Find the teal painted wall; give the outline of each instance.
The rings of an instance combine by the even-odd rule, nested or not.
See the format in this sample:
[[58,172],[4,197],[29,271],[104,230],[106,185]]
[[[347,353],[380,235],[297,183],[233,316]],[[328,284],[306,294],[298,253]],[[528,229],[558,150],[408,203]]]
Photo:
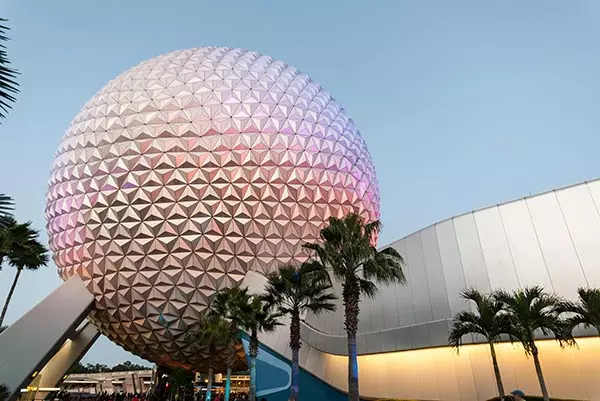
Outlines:
[[[288,401],[290,392],[291,376],[291,362],[278,353],[260,343],[259,352],[256,363],[257,379],[257,396],[258,401],[263,397],[268,401]],[[301,368],[300,371],[300,401],[347,401],[347,395],[340,391],[332,387],[312,374]],[[241,340],[248,356],[248,339],[245,335]]]

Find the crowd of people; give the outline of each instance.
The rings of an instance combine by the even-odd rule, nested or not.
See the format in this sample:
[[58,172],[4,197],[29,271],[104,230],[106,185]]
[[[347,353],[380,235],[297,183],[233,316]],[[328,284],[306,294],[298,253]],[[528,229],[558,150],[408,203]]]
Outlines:
[[152,397],[144,393],[126,393],[122,392],[114,393],[103,392],[97,393],[78,393],[66,391],[63,390],[59,392],[50,394],[46,399],[48,401],[154,401]]
[[[101,393],[77,393],[64,391],[50,394],[46,399],[48,401],[167,401],[171,400],[175,401],[176,397],[166,396],[169,398],[163,399],[155,394],[147,394],[143,393],[139,394],[121,392],[117,393],[99,392]],[[230,401],[248,401],[248,393],[230,393]],[[198,392],[194,397],[186,398],[191,401],[192,399],[196,401],[206,401],[206,394]],[[213,394],[211,401],[224,401],[224,394]],[[268,401],[264,397],[259,401]],[[182,401],[183,397],[180,396],[178,401]]]

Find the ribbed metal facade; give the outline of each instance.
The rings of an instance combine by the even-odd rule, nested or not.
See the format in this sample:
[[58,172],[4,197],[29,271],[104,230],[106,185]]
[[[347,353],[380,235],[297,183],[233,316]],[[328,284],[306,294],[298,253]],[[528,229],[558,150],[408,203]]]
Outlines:
[[[577,287],[600,287],[600,180],[595,180],[463,214],[437,223],[390,244],[404,256],[406,264],[407,285],[381,287],[377,298],[364,300],[361,305],[358,347],[360,354],[366,354],[446,345],[452,315],[468,307],[458,294],[468,286],[486,292],[496,289],[510,290],[526,286],[539,285],[562,296],[575,300]],[[336,315],[306,316],[305,339],[319,350],[335,354],[345,354],[343,315],[343,308],[339,307]]]

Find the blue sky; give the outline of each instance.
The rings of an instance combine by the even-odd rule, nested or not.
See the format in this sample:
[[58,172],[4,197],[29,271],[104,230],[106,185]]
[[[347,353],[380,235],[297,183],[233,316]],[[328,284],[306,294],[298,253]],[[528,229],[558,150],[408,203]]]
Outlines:
[[[307,73],[337,98],[357,124],[367,142],[377,169],[382,198],[383,242],[389,242],[436,221],[483,206],[597,177],[599,172],[600,124],[600,5],[591,1],[398,1],[190,1],[106,0],[99,2],[66,1],[56,2],[3,0],[1,17],[9,18],[12,29],[8,52],[20,73],[21,92],[13,110],[0,126],[0,192],[12,195],[18,203],[17,217],[32,220],[41,230],[44,226],[44,199],[50,164],[63,132],[83,104],[110,79],[143,60],[176,49],[214,45],[249,48],[285,61]],[[24,273],[7,317],[9,324],[60,284],[54,265],[36,273]],[[125,360],[140,361],[103,338],[86,356],[85,361],[112,364]],[[0,273],[0,301],[5,297],[14,272],[6,266]]]

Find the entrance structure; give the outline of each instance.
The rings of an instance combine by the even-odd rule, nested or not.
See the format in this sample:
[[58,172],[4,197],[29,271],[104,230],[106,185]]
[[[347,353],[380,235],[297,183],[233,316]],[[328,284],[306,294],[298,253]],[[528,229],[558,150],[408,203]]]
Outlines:
[[78,276],[74,276],[67,281],[3,332],[0,336],[0,382],[8,388],[12,401],[24,389],[33,392],[36,399],[42,399],[48,391],[52,391],[71,366],[79,361],[99,336],[99,331],[86,320],[92,308],[94,299]]

